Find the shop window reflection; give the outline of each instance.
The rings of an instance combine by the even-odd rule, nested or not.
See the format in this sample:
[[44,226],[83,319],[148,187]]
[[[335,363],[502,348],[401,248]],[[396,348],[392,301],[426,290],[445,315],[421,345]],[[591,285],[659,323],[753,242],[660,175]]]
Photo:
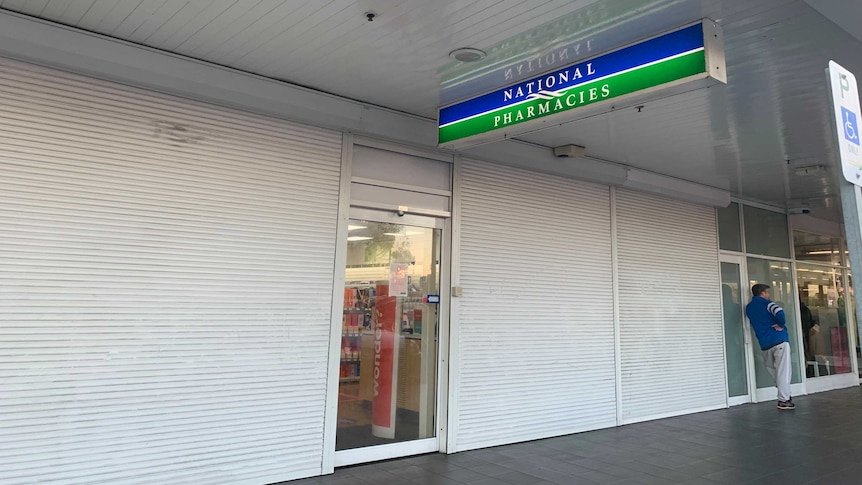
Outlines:
[[839,238],[810,233],[794,230],[793,233],[795,257],[797,261],[814,262],[828,264],[837,266],[841,264],[841,251]]
[[742,252],[741,233],[739,207],[739,203],[731,203],[727,208],[717,208],[717,215],[719,239],[719,245],[720,249],[738,252]]
[[852,372],[849,350],[846,298],[843,282],[843,270],[799,263],[797,267],[797,279],[799,287],[799,301],[806,374],[807,378],[812,378]]
[[[795,291],[793,289],[791,263],[750,257],[748,263],[749,288],[756,283],[764,283],[771,286],[771,299],[784,309],[787,321],[794,322],[798,308]],[[800,331],[795,325],[787,325],[790,340],[792,372],[791,382],[795,384],[802,382],[799,348]],[[763,353],[758,351],[755,355],[755,371],[757,387],[762,389],[774,386],[775,382],[763,363]],[[749,291],[748,298],[752,297]]]
[[791,258],[787,218],[785,214],[748,206],[743,206],[743,213],[746,247],[746,253],[783,258]]

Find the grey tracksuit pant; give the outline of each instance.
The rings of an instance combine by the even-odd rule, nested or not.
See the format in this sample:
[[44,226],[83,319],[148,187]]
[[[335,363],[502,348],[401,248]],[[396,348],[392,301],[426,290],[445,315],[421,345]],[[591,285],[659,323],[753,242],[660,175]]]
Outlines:
[[779,401],[788,401],[791,397],[791,352],[789,343],[785,342],[764,351],[764,360],[766,368],[775,379],[777,388]]

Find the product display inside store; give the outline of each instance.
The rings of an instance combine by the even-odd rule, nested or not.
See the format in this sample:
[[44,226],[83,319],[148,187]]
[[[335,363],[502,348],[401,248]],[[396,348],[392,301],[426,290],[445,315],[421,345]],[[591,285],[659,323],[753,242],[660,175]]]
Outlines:
[[850,361],[847,318],[847,304],[843,279],[843,270],[834,268],[798,263],[797,268],[797,275],[800,297],[800,313],[806,365],[806,376],[810,378],[852,372],[852,366]]
[[812,378],[849,373],[852,369],[850,342],[855,342],[854,305],[852,287],[845,284],[845,274],[849,282],[853,280],[849,272],[846,246],[840,238],[794,230],[793,236],[797,265],[797,281],[799,294],[801,326],[805,361],[806,377]]
[[441,230],[396,224],[354,220],[350,222],[345,279],[336,449],[340,450],[434,437],[438,345],[437,338]]

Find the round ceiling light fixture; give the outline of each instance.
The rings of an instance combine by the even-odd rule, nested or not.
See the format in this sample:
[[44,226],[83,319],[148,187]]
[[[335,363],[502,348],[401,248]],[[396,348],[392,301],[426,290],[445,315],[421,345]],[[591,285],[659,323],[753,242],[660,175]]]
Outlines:
[[467,63],[480,61],[486,57],[486,53],[480,49],[465,47],[456,49],[449,53],[449,57],[456,60]]

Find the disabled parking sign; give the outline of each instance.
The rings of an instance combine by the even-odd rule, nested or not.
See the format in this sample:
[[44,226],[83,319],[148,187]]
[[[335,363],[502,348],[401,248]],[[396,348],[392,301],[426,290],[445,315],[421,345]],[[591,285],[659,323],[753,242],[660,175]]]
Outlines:
[[862,187],[862,141],[859,129],[860,113],[860,106],[857,83],[854,75],[833,61],[830,61],[828,69],[836,132],[836,141],[844,178],[848,181]]
[[860,145],[859,134],[857,120],[857,114],[842,106],[841,108],[843,121],[844,138],[848,141],[857,145]]

